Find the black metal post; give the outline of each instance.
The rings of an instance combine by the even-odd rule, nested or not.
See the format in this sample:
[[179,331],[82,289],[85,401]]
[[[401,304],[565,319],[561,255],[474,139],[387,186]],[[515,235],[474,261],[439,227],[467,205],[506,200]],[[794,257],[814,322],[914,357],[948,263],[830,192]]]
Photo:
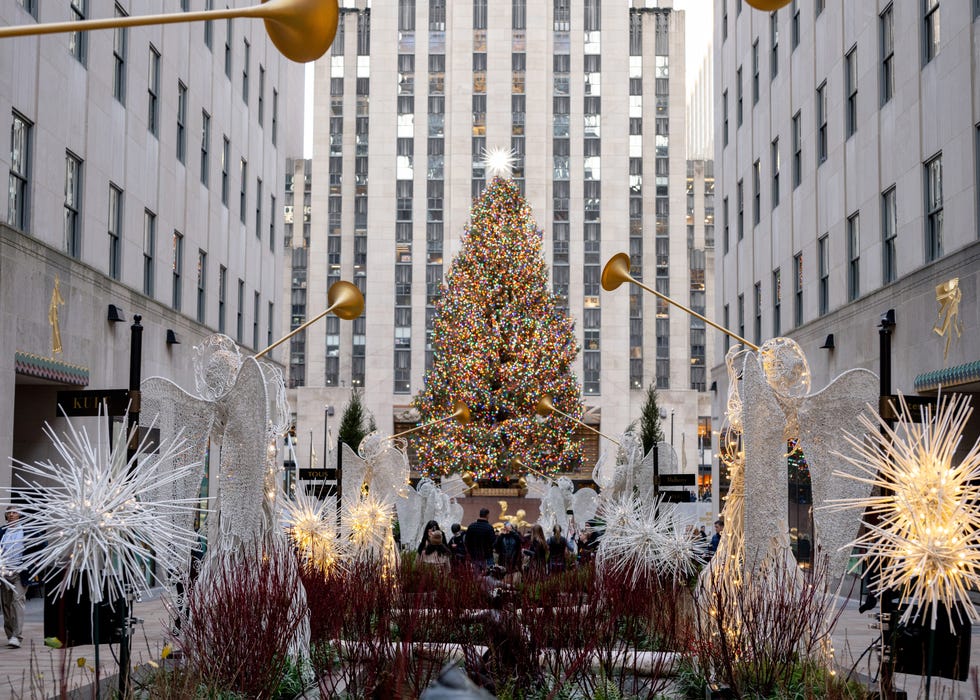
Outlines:
[[[127,455],[130,465],[139,447],[139,420],[141,404],[140,385],[141,381],[142,335],[141,315],[136,314],[131,329],[130,364],[129,392],[130,396],[127,431],[129,438]],[[127,591],[120,604],[121,635],[119,653],[119,696],[124,699],[129,696],[131,653],[131,643],[129,631],[130,621],[130,608]],[[94,643],[99,644],[97,638]]]
[[660,495],[659,472],[659,446],[660,442],[659,440],[655,442],[653,450],[653,492],[655,507]]
[[[890,700],[895,697],[894,686],[895,658],[895,629],[894,625],[896,612],[893,598],[889,591],[879,591],[879,617],[882,642],[879,675],[880,697],[884,700]],[[885,397],[891,395],[892,385],[891,346],[892,333],[895,326],[895,310],[891,309],[881,315],[879,328],[879,364],[880,396]]]
[[342,480],[343,476],[342,461],[342,442],[338,433],[337,444],[337,458],[336,481],[336,487],[335,491],[336,495],[338,536],[339,536],[342,520],[342,497],[343,493]]

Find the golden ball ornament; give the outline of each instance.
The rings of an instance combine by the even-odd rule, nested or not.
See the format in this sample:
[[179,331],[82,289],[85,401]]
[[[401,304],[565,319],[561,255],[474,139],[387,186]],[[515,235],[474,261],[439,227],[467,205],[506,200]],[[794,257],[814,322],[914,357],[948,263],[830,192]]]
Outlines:
[[747,4],[757,10],[769,12],[775,11],[789,4],[791,0],[746,0]]

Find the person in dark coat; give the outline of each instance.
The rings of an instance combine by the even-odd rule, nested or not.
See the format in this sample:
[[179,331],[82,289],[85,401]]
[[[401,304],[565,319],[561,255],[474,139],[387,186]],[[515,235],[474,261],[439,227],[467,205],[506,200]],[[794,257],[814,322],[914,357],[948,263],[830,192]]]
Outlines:
[[723,521],[719,519],[714,524],[715,532],[711,538],[708,549],[710,556],[713,556],[716,552],[720,543],[723,529]]
[[[430,534],[434,531],[439,531],[439,526],[436,520],[431,520],[426,523],[421,540],[417,548],[417,553],[421,555],[426,546],[430,544]],[[439,544],[445,544],[441,539]]]
[[522,566],[522,548],[523,542],[520,536],[515,530],[512,523],[508,522],[504,524],[502,533],[496,538],[493,549],[496,554],[499,565],[503,566],[508,574],[512,574],[521,570]]
[[482,572],[493,564],[493,547],[496,537],[493,527],[488,521],[489,509],[482,508],[478,519],[469,525],[466,531],[465,544],[467,555],[477,571]]
[[466,559],[465,538],[465,533],[462,529],[460,523],[453,523],[451,527],[451,535],[448,546],[452,553],[454,564],[464,561]]

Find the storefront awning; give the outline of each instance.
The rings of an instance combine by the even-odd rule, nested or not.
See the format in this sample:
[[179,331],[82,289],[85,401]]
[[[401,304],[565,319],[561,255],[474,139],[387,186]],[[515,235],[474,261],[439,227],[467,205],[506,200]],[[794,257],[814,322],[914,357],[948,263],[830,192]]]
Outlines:
[[914,387],[917,392],[934,391],[940,387],[949,388],[971,383],[980,382],[980,360],[917,375],[914,380]]
[[87,386],[89,382],[89,372],[88,368],[71,364],[25,352],[15,352],[15,374],[33,377],[63,384],[78,386]]

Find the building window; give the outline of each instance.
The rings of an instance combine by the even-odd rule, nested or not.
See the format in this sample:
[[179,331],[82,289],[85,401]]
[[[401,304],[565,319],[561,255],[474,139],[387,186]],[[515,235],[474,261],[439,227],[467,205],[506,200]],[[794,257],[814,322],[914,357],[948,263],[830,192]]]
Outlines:
[[68,255],[77,259],[81,257],[81,223],[80,210],[82,202],[82,161],[72,153],[68,152],[65,159],[64,222],[64,249]]
[[723,10],[722,19],[722,36],[723,42],[727,40],[729,31],[728,24],[729,21],[728,14],[727,0],[724,0],[722,3]]
[[600,0],[584,0],[584,31],[601,31],[601,5]]
[[882,193],[882,244],[883,248],[882,271],[882,283],[887,284],[893,282],[897,279],[897,249],[896,245],[897,233],[897,211],[896,188],[893,186]]
[[258,350],[259,348],[259,327],[261,303],[260,298],[260,293],[255,290],[253,298],[253,317],[252,340],[252,347]]
[[242,224],[246,223],[247,186],[247,162],[244,158],[240,158],[240,220]]
[[770,14],[771,57],[770,64],[770,77],[772,81],[778,74],[779,69],[778,58],[778,46],[779,42],[778,29],[778,19],[776,11]]
[[772,190],[771,194],[772,202],[772,208],[778,207],[780,200],[780,185],[779,181],[780,173],[779,141],[778,137],[771,143],[771,159],[772,181]]
[[[722,319],[723,327],[727,329],[729,328],[730,318],[730,312],[729,305],[725,304],[723,307],[723,314]],[[722,333],[724,343],[723,347],[726,354],[730,347],[731,338],[728,333]]]
[[274,87],[272,95],[273,96],[272,103],[272,132],[271,136],[272,144],[276,146],[277,140],[278,110],[278,92]]
[[17,0],[18,4],[29,14],[36,19],[37,17],[37,0]]
[[201,183],[207,187],[209,183],[209,159],[210,137],[210,115],[206,112],[202,110],[202,124],[200,154],[200,177]]
[[744,236],[744,187],[743,180],[739,180],[737,183],[736,193],[737,217],[736,223],[737,233],[737,240],[741,241]]
[[[211,51],[213,44],[213,20],[207,20],[204,24],[204,43],[208,50]],[[205,11],[209,11],[213,9],[213,0],[205,0]]]
[[154,294],[154,267],[155,247],[156,225],[156,215],[149,210],[145,210],[144,215],[143,258],[144,256],[143,277],[143,291],[146,296],[152,297]]
[[236,332],[236,341],[240,344],[242,343],[244,326],[244,307],[245,285],[244,281],[238,278],[237,297]]
[[727,146],[729,143],[729,128],[728,105],[728,91],[724,90],[722,96],[723,126],[723,146]]
[[221,200],[223,205],[227,207],[229,192],[230,142],[227,137],[223,137],[221,161]]
[[754,343],[759,346],[762,341],[762,307],[761,282],[755,282],[753,293],[754,311]]
[[268,302],[267,329],[267,336],[266,345],[267,347],[272,345],[274,340],[274,302]]
[[[398,5],[398,31],[415,31],[415,23],[416,5],[415,0],[399,0]],[[477,11],[477,4],[475,1],[474,6],[474,22],[476,21]],[[485,17],[486,5],[486,0],[482,0]]]
[[121,244],[122,222],[122,191],[114,185],[110,183],[107,221],[108,243],[108,274],[112,279],[119,280],[121,275]]
[[[69,33],[69,52],[84,66],[87,60],[87,32],[83,31],[78,31]],[[87,0],[71,0],[70,5],[70,17],[72,21],[85,21],[87,13]]]
[[860,241],[859,218],[859,214],[855,214],[847,219],[846,229],[847,235],[848,265],[848,301],[855,301],[860,295]]
[[794,256],[794,326],[799,328],[803,323],[803,286],[804,282],[803,271],[803,257],[801,251]]
[[148,102],[147,123],[149,132],[155,136],[158,135],[159,101],[160,73],[160,53],[151,45],[149,51],[148,78]]
[[879,18],[880,68],[880,104],[883,105],[890,101],[894,95],[895,83],[894,67],[895,63],[894,54],[894,15],[893,6],[889,5],[882,13]]
[[174,310],[180,311],[182,303],[182,283],[183,257],[184,237],[180,232],[175,230],[173,234],[172,247],[172,253],[173,257],[172,262],[172,301],[171,305]]
[[753,105],[757,104],[759,99],[760,85],[759,86],[760,80],[759,40],[757,39],[752,45],[752,68],[753,72],[752,85],[752,97]]
[[772,299],[773,321],[773,337],[779,337],[781,334],[781,272],[778,268],[772,273]]
[[737,69],[736,76],[736,122],[737,128],[741,126],[743,122],[743,95],[742,72],[742,68],[741,66]]
[[275,226],[276,218],[276,196],[271,194],[270,199],[269,237],[269,248],[270,252],[275,252],[275,240],[276,230]]
[[225,334],[226,328],[226,303],[227,281],[227,268],[224,266],[219,266],[218,295],[218,331]]
[[744,294],[739,294],[737,297],[737,318],[738,334],[740,338],[745,338],[745,317]]
[[753,164],[753,225],[759,225],[761,217],[761,164],[760,160],[756,160]]
[[244,103],[248,105],[249,95],[249,75],[250,53],[250,44],[247,39],[244,39],[243,65],[242,72],[242,98]]
[[923,0],[924,6],[924,33],[923,64],[929,63],[937,54],[939,50],[940,40],[940,19],[939,0]]
[[264,67],[260,63],[259,70],[259,82],[258,93],[257,116],[258,124],[262,127],[264,118],[264,101],[265,79],[266,72]]
[[[120,104],[125,104],[125,82],[126,74],[125,67],[127,52],[127,28],[123,27],[114,29],[113,46],[113,56],[114,60],[113,73],[113,96]],[[124,17],[128,14],[121,6],[115,5],[115,17]]]
[[261,240],[261,226],[262,214],[261,210],[262,196],[262,179],[258,177],[256,188],[256,196],[255,203],[256,201],[255,218],[255,234],[258,239]]
[[940,154],[925,164],[926,194],[926,262],[934,261],[943,255],[943,202],[942,179],[942,158]]
[[800,12],[798,0],[792,0],[791,11],[792,18],[791,23],[792,27],[791,36],[792,49],[794,50],[799,46],[800,40]]
[[224,71],[227,78],[231,79],[232,59],[232,51],[231,47],[232,35],[232,19],[228,18],[226,21],[226,32],[224,50]]
[[829,236],[826,234],[818,239],[818,275],[819,279],[818,300],[818,311],[820,315],[826,314],[829,309]]
[[178,161],[183,164],[186,156],[186,122],[187,100],[187,87],[180,81],[178,81],[177,125],[176,146],[176,153]]
[[802,178],[802,127],[801,112],[798,111],[792,118],[793,160],[793,188],[795,189],[801,184]]
[[855,45],[845,56],[845,127],[846,139],[854,134],[857,128],[857,106],[858,84],[857,50]]
[[825,6],[825,0],[815,0],[814,2],[815,12],[815,16],[818,17],[821,15],[824,10]]
[[728,197],[723,197],[723,252],[727,254],[730,248],[729,237],[729,202]]
[[32,124],[23,117],[15,112],[12,117],[11,138],[11,147],[8,186],[8,205],[7,224],[22,231],[26,231],[28,227],[28,186],[30,170],[31,146],[31,134]]
[[206,301],[207,297],[206,293],[207,271],[207,253],[199,249],[197,272],[197,290],[196,319],[198,323],[205,324],[206,312]]
[[823,163],[827,157],[828,146],[827,139],[827,124],[828,114],[827,109],[826,80],[817,89],[816,93],[817,141],[817,157],[818,165]]

